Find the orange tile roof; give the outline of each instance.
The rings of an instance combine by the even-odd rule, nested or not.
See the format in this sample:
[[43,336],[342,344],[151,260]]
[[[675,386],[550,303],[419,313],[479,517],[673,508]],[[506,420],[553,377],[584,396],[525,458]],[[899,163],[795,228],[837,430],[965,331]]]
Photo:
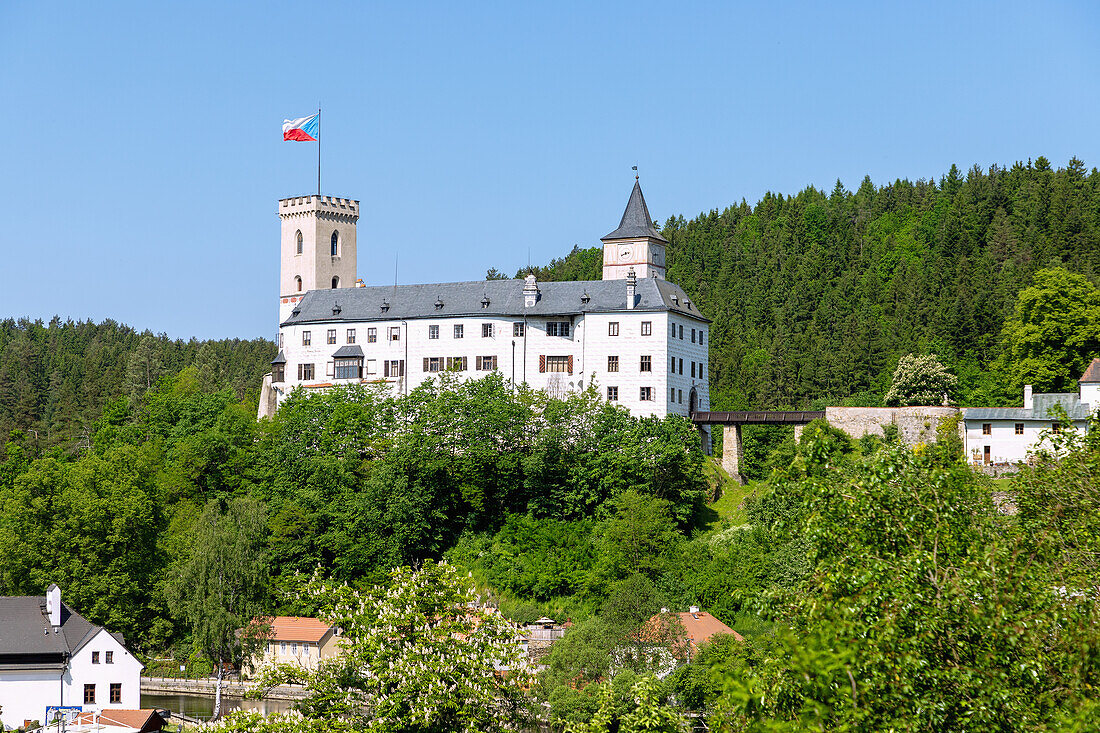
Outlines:
[[[154,709],[105,709],[98,712],[98,724],[106,726],[114,726],[134,729],[140,731],[151,731],[160,730],[163,726],[163,721]],[[81,712],[77,716],[73,723],[80,725],[90,725],[96,723],[95,712]]]
[[278,616],[260,620],[271,625],[271,634],[268,638],[279,641],[319,642],[332,627],[330,624],[315,618],[307,617],[294,617]]
[[1078,382],[1089,383],[1100,382],[1100,358],[1094,358]]
[[743,637],[726,625],[711,615],[703,611],[697,613],[681,612],[677,614],[685,631],[694,649],[718,635],[725,634],[732,634],[738,641],[742,641]]

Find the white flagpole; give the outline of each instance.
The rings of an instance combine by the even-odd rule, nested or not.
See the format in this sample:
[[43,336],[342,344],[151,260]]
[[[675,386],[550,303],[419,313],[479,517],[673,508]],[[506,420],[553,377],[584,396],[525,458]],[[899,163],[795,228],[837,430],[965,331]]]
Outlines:
[[321,111],[321,107],[319,102],[318,113],[318,151],[317,174],[317,192],[318,198],[320,201],[321,191]]

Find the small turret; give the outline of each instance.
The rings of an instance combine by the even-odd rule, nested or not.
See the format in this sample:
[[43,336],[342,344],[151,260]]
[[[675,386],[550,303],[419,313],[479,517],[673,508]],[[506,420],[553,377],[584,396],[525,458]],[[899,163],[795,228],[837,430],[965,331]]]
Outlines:
[[628,271],[626,279],[626,307],[631,310],[635,308],[636,292],[637,278],[634,269],[631,267]]

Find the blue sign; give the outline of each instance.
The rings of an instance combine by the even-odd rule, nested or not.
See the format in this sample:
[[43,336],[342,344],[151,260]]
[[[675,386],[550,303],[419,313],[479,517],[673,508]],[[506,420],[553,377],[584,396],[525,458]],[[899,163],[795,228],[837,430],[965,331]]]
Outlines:
[[82,710],[82,706],[47,706],[45,720],[48,724],[56,719],[61,718],[68,722],[74,719]]

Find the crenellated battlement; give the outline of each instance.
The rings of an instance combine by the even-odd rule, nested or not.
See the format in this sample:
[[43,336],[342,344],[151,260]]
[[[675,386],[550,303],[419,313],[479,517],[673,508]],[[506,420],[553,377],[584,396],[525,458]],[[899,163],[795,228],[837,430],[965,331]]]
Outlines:
[[337,214],[357,219],[359,215],[359,201],[342,197],[309,195],[289,198],[279,200],[278,212],[281,217],[285,217],[320,212],[326,214]]

